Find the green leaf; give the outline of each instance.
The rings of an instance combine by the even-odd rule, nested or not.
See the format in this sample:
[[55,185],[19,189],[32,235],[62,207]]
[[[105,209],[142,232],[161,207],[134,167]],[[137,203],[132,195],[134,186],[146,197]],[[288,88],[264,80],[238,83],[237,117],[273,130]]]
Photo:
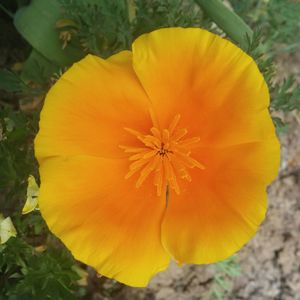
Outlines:
[[3,69],[4,70],[0,70],[0,89],[2,89],[8,92],[18,92],[22,91],[22,84],[19,77],[14,73],[10,71]]
[[31,44],[33,48],[40,52],[43,56],[61,66],[69,65],[83,57],[84,55],[83,51],[70,44],[63,51],[61,42],[59,39],[59,35],[55,28],[56,21],[61,18],[61,8],[57,0],[32,0],[31,4],[25,7],[20,8],[15,15],[14,19],[14,23],[17,29],[24,38]]
[[59,66],[55,64],[50,62],[50,61],[37,51],[33,49],[30,55],[26,61],[23,68],[21,75],[21,77],[25,82],[31,81],[42,84],[49,81],[49,79],[54,73],[59,72],[60,67]]
[[276,131],[279,134],[283,134],[287,132],[289,128],[288,124],[285,124],[282,120],[281,118],[277,117],[272,117],[274,125],[275,125]]
[[297,83],[294,77],[295,76],[290,75],[288,78],[284,79],[282,83],[278,84],[275,84],[275,85],[271,87],[271,96],[272,94],[271,108],[278,111],[281,110],[287,112],[295,110],[300,110],[300,87]]

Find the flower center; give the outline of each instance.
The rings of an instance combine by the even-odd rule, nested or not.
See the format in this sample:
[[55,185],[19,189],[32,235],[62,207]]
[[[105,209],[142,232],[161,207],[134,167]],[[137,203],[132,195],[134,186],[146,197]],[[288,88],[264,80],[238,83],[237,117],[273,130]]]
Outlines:
[[132,162],[129,167],[129,171],[125,177],[126,179],[139,172],[139,177],[136,183],[138,189],[151,173],[154,173],[154,185],[156,186],[157,194],[159,197],[168,186],[174,190],[178,194],[180,193],[180,189],[177,178],[180,178],[184,180],[191,181],[191,176],[187,170],[196,167],[200,169],[204,169],[204,166],[199,162],[191,157],[191,149],[200,141],[200,137],[184,138],[187,134],[187,129],[183,128],[178,128],[178,124],[180,119],[180,115],[176,115],[167,129],[160,130],[156,127],[152,127],[150,130],[151,134],[144,134],[130,128],[125,128],[125,130],[136,137],[142,143],[142,147],[119,146],[126,152],[132,155],[128,158]]

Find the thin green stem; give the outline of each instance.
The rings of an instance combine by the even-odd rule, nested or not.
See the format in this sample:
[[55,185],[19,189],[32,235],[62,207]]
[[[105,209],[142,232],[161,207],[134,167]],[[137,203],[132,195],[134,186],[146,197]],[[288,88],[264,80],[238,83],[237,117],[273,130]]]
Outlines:
[[249,46],[249,41],[251,41],[253,36],[253,32],[249,26],[233,11],[226,7],[222,1],[218,0],[194,0],[213,21],[233,40],[239,44],[241,48],[245,49]]
[[10,17],[13,19],[14,18],[14,14],[12,13],[8,10],[1,4],[0,5],[0,9],[4,12]]

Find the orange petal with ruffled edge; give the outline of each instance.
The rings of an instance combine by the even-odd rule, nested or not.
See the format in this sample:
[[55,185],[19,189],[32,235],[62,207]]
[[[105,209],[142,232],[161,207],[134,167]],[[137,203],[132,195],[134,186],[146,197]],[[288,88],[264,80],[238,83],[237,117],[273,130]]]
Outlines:
[[144,128],[148,129],[151,123],[151,119],[148,111],[149,101],[137,79],[132,68],[131,52],[123,51],[105,60],[95,56],[89,55],[79,62],[75,64],[56,82],[47,95],[40,119],[40,129],[35,141],[35,152],[38,159],[59,155],[88,155],[111,158],[124,157],[124,152],[117,146],[126,143],[136,143],[124,130],[125,126]]
[[149,101],[132,69],[130,52],[124,51],[105,60],[90,55],[69,69],[58,81],[47,95],[41,116],[40,129],[35,141],[35,152],[40,164],[41,186],[39,200],[40,210],[49,227],[67,246],[77,259],[96,268],[100,274],[133,286],[144,286],[154,274],[166,268],[170,258],[162,247],[160,239],[160,223],[165,210],[165,199],[158,198],[152,184],[135,189],[135,179],[124,180],[129,166],[128,155],[120,147],[121,143],[134,147],[140,143],[137,139],[125,131],[125,127],[137,127],[142,130],[153,126],[149,110]]
[[230,256],[240,249],[255,233],[258,227],[265,218],[267,203],[266,185],[276,176],[279,163],[279,144],[274,138],[264,142],[252,143],[228,147],[223,149],[209,148],[200,149],[195,156],[208,167],[203,171],[195,170],[191,171],[192,182],[184,187],[180,195],[170,192],[168,206],[162,227],[162,233],[163,243],[165,247],[175,260],[181,263],[189,263],[204,264],[217,262]]
[[[266,208],[266,187],[275,176],[278,168],[279,146],[268,110],[269,98],[267,87],[255,63],[248,55],[228,41],[201,29],[170,28],[158,30],[140,37],[133,43],[133,55],[126,50],[106,60],[89,56],[71,68],[55,85],[49,93],[41,116],[40,131],[36,140],[36,154],[40,163],[41,183],[40,207],[49,227],[70,249],[76,258],[93,266],[102,274],[133,286],[144,286],[153,274],[166,268],[170,256],[181,263],[211,263],[227,257],[236,251],[254,234],[264,217]],[[169,180],[168,204],[167,209],[164,194]]]
[[133,60],[134,68],[154,107],[155,112],[162,128],[166,128],[174,116],[180,112],[182,127],[186,128],[187,137],[199,137],[200,142],[191,149],[190,155],[204,166],[204,169],[195,168],[189,171],[191,182],[179,181],[180,194],[169,188],[168,205],[162,227],[162,238],[164,246],[173,258],[180,263],[212,263],[226,258],[241,248],[254,234],[265,216],[267,204],[266,187],[277,174],[279,162],[279,145],[268,109],[269,97],[267,86],[253,59],[230,42],[204,30],[196,29],[171,28],[159,30],[139,37],[133,44]]
[[273,132],[273,125],[267,109],[269,102],[269,96],[266,84],[253,59],[232,43],[210,32],[196,28],[165,28],[140,36],[133,44],[133,65],[137,75],[152,102],[162,128],[166,128],[176,113],[180,113],[181,120],[191,136],[200,136],[202,145],[214,145],[223,146],[264,139],[269,132]]
[[134,188],[135,180],[131,179],[125,180],[124,175],[127,171],[128,165],[127,161],[122,159],[108,159],[85,156],[51,158],[44,160],[40,167],[41,183],[39,202],[41,212],[52,232],[60,238],[71,251],[75,258],[94,267],[100,274],[117,280],[128,285],[138,287],[145,286],[153,275],[167,268],[169,261],[169,256],[161,245],[160,232],[160,225],[165,209],[165,197],[158,198],[152,185],[144,185],[138,189]]

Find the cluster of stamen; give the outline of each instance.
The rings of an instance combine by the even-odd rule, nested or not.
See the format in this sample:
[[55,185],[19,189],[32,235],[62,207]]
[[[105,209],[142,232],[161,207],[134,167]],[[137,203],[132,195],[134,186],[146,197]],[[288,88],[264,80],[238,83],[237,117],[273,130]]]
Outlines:
[[199,143],[200,138],[198,137],[183,139],[187,133],[187,129],[184,128],[178,129],[177,126],[180,119],[180,115],[176,115],[167,129],[160,130],[156,127],[150,128],[151,134],[144,134],[129,128],[125,128],[126,131],[134,136],[143,143],[143,147],[138,147],[120,146],[125,152],[131,154],[128,159],[132,162],[129,167],[129,171],[125,177],[127,179],[139,171],[140,175],[136,183],[137,188],[141,186],[151,173],[154,173],[154,185],[156,186],[157,194],[159,197],[168,186],[174,190],[178,195],[180,192],[180,188],[178,184],[177,177],[191,182],[191,177],[187,170],[196,167],[200,169],[204,169],[204,166],[199,162],[191,157],[191,149]]

